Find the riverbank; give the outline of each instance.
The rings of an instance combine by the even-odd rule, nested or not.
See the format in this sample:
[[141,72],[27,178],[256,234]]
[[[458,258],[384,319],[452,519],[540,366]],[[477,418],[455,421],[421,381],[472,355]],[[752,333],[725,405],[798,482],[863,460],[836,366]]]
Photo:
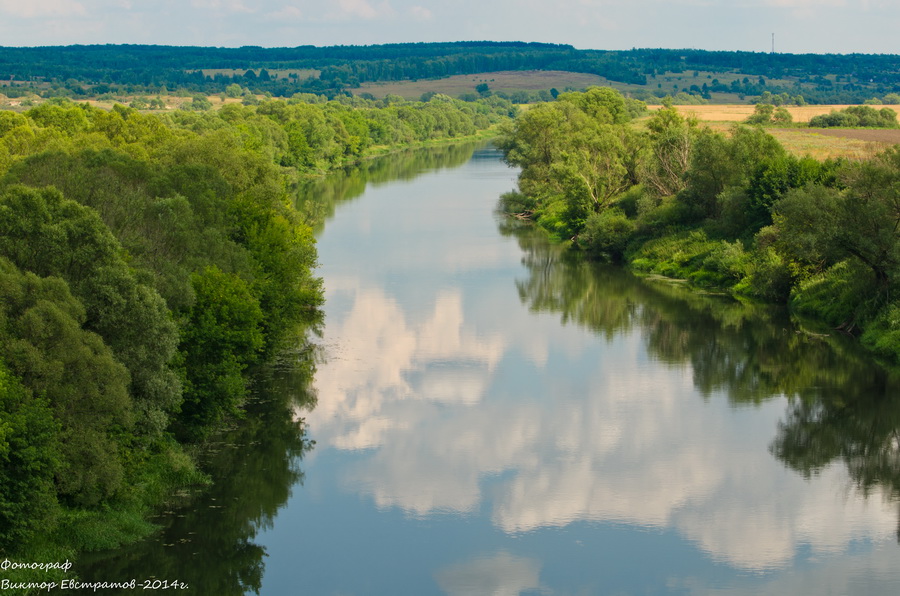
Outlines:
[[[422,140],[400,145],[370,147],[360,159],[342,164],[346,166],[352,166],[365,161],[416,149],[442,146],[450,144],[459,144],[490,140],[498,137],[501,133],[499,124],[492,124],[489,128],[481,130],[473,134],[451,137]],[[327,174],[330,170],[319,174]]]
[[[117,105],[108,111],[61,100],[45,103],[24,113],[0,111],[0,367],[0,413],[14,421],[0,441],[0,510],[2,555],[14,559],[57,559],[131,543],[156,529],[148,517],[179,487],[209,481],[194,465],[194,453],[221,425],[247,414],[243,407],[251,391],[251,371],[285,349],[302,345],[321,325],[322,286],[314,271],[318,261],[312,228],[290,194],[292,185],[305,173],[335,170],[383,149],[476,137],[509,114],[509,102],[469,103],[438,97],[430,101],[386,105],[268,101],[252,107],[230,104],[214,112],[181,111],[158,116]],[[18,581],[31,576],[3,576]]]
[[[215,457],[225,480],[160,520],[163,532],[136,547],[98,556],[80,566],[87,578],[139,577],[148,571],[187,582],[197,594],[390,594],[489,593],[496,588],[496,569],[513,571],[512,590],[564,593],[643,592],[701,581],[750,593],[784,593],[770,582],[804,573],[803,591],[841,564],[872,552],[890,560],[898,511],[887,471],[877,465],[895,426],[897,383],[853,347],[798,334],[782,308],[750,306],[669,283],[646,283],[619,267],[598,265],[547,244],[543,233],[493,217],[495,197],[513,186],[515,175],[491,148],[464,159],[455,146],[399,154],[321,179],[303,199],[334,196],[339,207],[317,235],[321,274],[328,292],[312,404],[283,398],[299,393],[294,382],[275,383],[283,395],[273,419],[252,417],[223,441]],[[315,451],[291,458],[291,427],[280,413],[283,402],[293,405],[293,421],[302,418]],[[809,510],[828,507],[810,535]],[[747,511],[760,537],[747,547]],[[869,483],[868,497],[851,488],[860,476]],[[895,588],[898,571],[891,566],[883,582]],[[826,443],[804,441],[808,431],[829,439]],[[665,568],[643,565],[649,551]],[[864,454],[845,463],[841,453]],[[702,542],[712,527],[716,540]]]
[[637,271],[686,279],[698,287],[713,288],[758,300],[786,304],[794,311],[856,336],[873,354],[900,364],[900,302],[895,298],[900,288],[900,217],[895,208],[897,182],[900,178],[900,149],[893,147],[862,160],[798,158],[762,128],[738,127],[725,134],[683,117],[675,107],[663,107],[639,128],[632,127],[623,99],[607,89],[561,95],[556,102],[527,110],[500,143],[509,162],[522,167],[518,192],[503,196],[501,209],[536,222],[554,238],[567,241],[591,257],[625,263]]

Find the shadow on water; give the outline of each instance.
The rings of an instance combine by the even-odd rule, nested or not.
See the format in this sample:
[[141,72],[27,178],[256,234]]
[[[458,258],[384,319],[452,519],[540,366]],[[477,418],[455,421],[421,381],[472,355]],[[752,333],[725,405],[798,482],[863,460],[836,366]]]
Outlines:
[[[503,220],[500,233],[517,237],[529,276],[517,282],[520,299],[531,311],[559,313],[562,323],[581,325],[610,340],[621,333],[639,330],[650,354],[660,361],[674,365],[690,364],[695,387],[707,398],[718,392],[724,393],[734,407],[758,404],[784,395],[787,407],[770,446],[770,452],[789,468],[809,479],[834,462],[842,462],[859,491],[868,496],[875,493],[900,504],[900,371],[879,366],[853,339],[837,333],[829,336],[807,332],[784,309],[768,305],[747,304],[725,296],[703,294],[671,280],[644,280],[618,267],[593,263],[549,243],[542,235],[517,221]],[[900,542],[900,521],[896,535]]]
[[152,578],[187,583],[190,594],[231,596],[259,591],[264,571],[265,548],[254,542],[257,532],[270,526],[279,509],[287,503],[293,487],[303,484],[303,473],[300,466],[304,456],[315,444],[307,438],[303,423],[294,413],[313,407],[316,398],[309,387],[311,377],[309,366],[272,366],[257,374],[252,398],[247,405],[247,416],[211,438],[200,457],[201,469],[215,480],[210,487],[180,492],[154,520],[162,529],[146,540],[126,548],[105,553],[85,554],[74,569],[82,581],[126,581]]

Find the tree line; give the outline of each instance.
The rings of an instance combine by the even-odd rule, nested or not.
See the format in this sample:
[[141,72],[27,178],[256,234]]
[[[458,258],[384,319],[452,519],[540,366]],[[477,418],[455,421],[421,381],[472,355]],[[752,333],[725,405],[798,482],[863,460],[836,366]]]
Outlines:
[[0,111],[0,556],[64,559],[78,551],[111,548],[151,531],[145,515],[178,485],[206,482],[189,454],[225,421],[242,416],[253,368],[288,350],[302,352],[321,322],[322,287],[315,273],[317,255],[306,204],[297,201],[296,190],[306,176],[336,168],[372,153],[417,142],[471,135],[507,117],[512,105],[499,99],[467,104],[440,95],[427,102],[341,102],[268,101],[256,106],[229,105],[216,112],[179,111],[157,116],[119,105],[110,111],[60,101],[47,103],[23,113]]
[[[705,90],[689,91],[698,96],[711,92],[726,92],[755,97],[765,93],[803,95],[809,103],[861,103],[867,98],[900,92],[900,76],[895,55],[780,54],[759,52],[733,52],[674,49],[578,50],[569,45],[487,41],[479,42],[393,44],[361,46],[274,48],[217,48],[128,45],[98,45],[24,48],[0,47],[0,79],[13,84],[5,90],[12,93],[38,92],[51,95],[95,96],[107,93],[134,94],[159,94],[164,89],[210,94],[224,92],[226,85],[237,83],[255,93],[287,98],[298,92],[318,93],[333,97],[366,82],[427,79],[503,70],[560,70],[598,75],[622,83],[646,86],[648,78],[659,74],[701,71],[717,74],[739,73],[744,77],[724,84],[713,78]],[[278,69],[313,69],[320,74],[303,77],[277,76]],[[232,74],[203,74],[204,69],[236,69]],[[772,84],[764,79],[788,79],[791,83]]]
[[557,239],[568,241],[593,256],[628,263],[633,269],[688,279],[697,285],[724,289],[756,299],[788,303],[795,312],[816,317],[831,326],[859,335],[866,346],[883,357],[900,362],[900,302],[896,299],[900,277],[900,147],[893,147],[865,161],[825,160],[793,156],[761,128],[738,125],[727,134],[703,127],[668,106],[656,111],[642,130],[630,123],[624,98],[611,89],[592,89],[584,93],[561,94],[556,101],[527,110],[507,130],[500,144],[509,163],[522,167],[518,190],[503,197],[504,210],[535,221]]

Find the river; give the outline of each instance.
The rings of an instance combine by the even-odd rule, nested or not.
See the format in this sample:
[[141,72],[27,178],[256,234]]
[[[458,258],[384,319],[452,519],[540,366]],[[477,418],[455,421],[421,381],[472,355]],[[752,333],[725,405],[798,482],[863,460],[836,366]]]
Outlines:
[[900,378],[874,363],[849,339],[803,328],[783,311],[692,291],[677,282],[637,278],[618,268],[588,263],[549,244],[536,231],[494,213],[499,194],[514,188],[516,174],[491,147],[457,145],[389,157],[310,184],[299,191],[299,200],[319,223],[318,248],[326,290],[325,323],[314,357],[315,373],[311,380],[289,360],[259,376],[249,418],[223,433],[203,457],[215,486],[182,493],[157,519],[162,533],[129,549],[87,557],[79,571],[85,579],[116,581],[149,577],[187,582],[189,594],[339,595],[900,594]]

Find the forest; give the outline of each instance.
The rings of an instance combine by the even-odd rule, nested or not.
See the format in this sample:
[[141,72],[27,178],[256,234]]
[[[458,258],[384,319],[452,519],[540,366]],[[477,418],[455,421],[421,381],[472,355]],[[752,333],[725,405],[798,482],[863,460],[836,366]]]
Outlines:
[[778,53],[663,49],[637,49],[618,51],[577,49],[568,45],[515,42],[482,42],[384,44],[386,45],[277,48],[213,48],[134,45],[99,45],[52,47],[0,47],[0,80],[5,86],[4,93],[13,98],[36,92],[43,97],[66,96],[82,98],[111,94],[163,94],[180,89],[190,93],[223,93],[228,85],[237,84],[255,94],[268,93],[276,97],[290,97],[297,93],[317,93],[332,98],[366,82],[413,80],[497,71],[554,70],[599,75],[615,82],[643,86],[645,95],[660,91],[647,80],[662,73],[710,72],[708,84],[685,92],[700,97],[715,91],[757,97],[764,93],[802,95],[807,102],[822,104],[857,104],[876,96],[900,92],[900,62],[896,55],[782,54]]
[[746,299],[788,304],[794,314],[813,318],[831,329],[859,336],[865,346],[887,361],[900,362],[900,155],[897,145],[865,160],[830,159],[823,161],[791,155],[761,127],[736,125],[728,134],[699,125],[670,106],[661,108],[641,127],[632,124],[633,113],[624,97],[609,88],[594,88],[582,93],[562,93],[555,102],[533,106],[506,128],[500,144],[508,163],[521,167],[518,191],[504,195],[501,204],[503,211],[535,222],[555,238],[596,258],[626,263],[633,270],[689,280],[694,285],[714,291],[725,291]]
[[[428,102],[325,101],[321,98],[264,101],[256,106],[229,105],[215,112],[176,111],[158,116],[119,105],[110,111],[58,99],[21,113],[0,110],[0,557],[27,560],[73,560],[79,552],[112,548],[139,538],[154,530],[146,516],[177,488],[209,482],[194,464],[198,446],[225,423],[241,417],[255,369],[285,356],[312,373],[313,361],[303,356],[321,323],[322,292],[312,227],[320,222],[317,208],[297,200],[297,190],[314,176],[378,153],[430,142],[474,136],[509,118],[515,108],[497,97],[471,104],[436,95]],[[9,574],[13,579],[28,579],[28,570]]]

